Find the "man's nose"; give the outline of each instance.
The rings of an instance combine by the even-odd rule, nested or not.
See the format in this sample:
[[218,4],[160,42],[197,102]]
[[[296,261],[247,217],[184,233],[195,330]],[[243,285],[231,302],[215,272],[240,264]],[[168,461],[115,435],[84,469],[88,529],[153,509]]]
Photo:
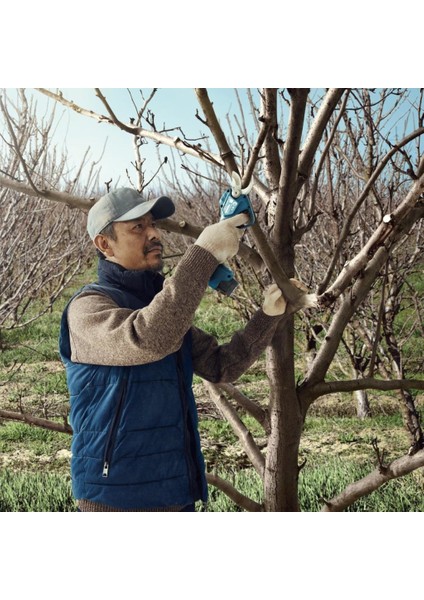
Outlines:
[[159,230],[156,226],[152,225],[148,227],[147,234],[148,239],[151,240],[155,239],[159,240],[161,239],[161,235]]

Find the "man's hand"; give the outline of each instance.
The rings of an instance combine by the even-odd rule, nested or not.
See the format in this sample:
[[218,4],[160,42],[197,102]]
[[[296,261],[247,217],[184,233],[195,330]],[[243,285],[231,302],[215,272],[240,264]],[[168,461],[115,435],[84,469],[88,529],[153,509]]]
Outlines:
[[[282,292],[276,284],[272,284],[267,287],[264,293],[263,312],[269,316],[277,316],[282,315],[286,312],[287,302]],[[296,287],[306,293],[308,290],[304,284],[295,279],[290,279],[291,283]]]
[[248,222],[248,215],[243,213],[208,226],[203,231],[198,238],[195,243],[211,253],[216,258],[219,263],[223,263],[229,258],[233,257],[237,252],[239,247],[239,243],[244,231],[243,229],[237,229],[237,227]]

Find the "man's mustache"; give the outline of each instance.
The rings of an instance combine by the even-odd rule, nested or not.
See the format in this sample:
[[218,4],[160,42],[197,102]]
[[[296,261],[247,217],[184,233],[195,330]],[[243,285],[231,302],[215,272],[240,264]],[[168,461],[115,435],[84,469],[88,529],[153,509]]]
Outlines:
[[153,242],[155,243],[151,243],[145,246],[144,251],[145,256],[148,253],[153,250],[160,249],[162,253],[163,249],[163,245],[159,242]]

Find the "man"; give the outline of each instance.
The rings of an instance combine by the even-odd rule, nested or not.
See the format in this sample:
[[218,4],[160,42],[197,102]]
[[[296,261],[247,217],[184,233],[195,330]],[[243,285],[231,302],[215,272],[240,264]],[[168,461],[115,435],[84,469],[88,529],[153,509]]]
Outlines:
[[187,251],[172,276],[165,280],[160,273],[163,267],[161,236],[155,221],[171,216],[176,211],[173,203],[167,196],[145,202],[137,191],[127,188],[120,188],[103,196],[90,210],[86,227],[101,257],[98,268],[98,284],[87,285],[73,297],[63,313],[59,351],[66,366],[70,401],[70,419],[73,430],[71,470],[74,494],[80,511],[192,511],[197,500],[207,501],[207,487],[197,425],[197,415],[192,389],[193,372],[212,382],[234,381],[253,363],[268,344],[286,307],[285,299],[275,284],[265,294],[263,309],[256,313],[243,331],[237,332],[228,344],[219,346],[215,338],[192,325],[195,312],[203,296],[210,278],[217,266],[236,254],[242,231],[236,227],[246,222],[247,216],[240,215],[206,227],[197,240]]

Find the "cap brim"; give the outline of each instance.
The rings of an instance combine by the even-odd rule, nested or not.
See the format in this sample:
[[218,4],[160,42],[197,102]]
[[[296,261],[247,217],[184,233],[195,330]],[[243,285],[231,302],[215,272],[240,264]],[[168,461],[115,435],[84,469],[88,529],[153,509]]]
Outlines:
[[114,220],[114,222],[130,221],[141,217],[151,212],[154,219],[158,220],[166,218],[175,213],[175,206],[173,202],[169,197],[162,196],[153,200],[141,203],[129,211],[125,213],[120,217]]

